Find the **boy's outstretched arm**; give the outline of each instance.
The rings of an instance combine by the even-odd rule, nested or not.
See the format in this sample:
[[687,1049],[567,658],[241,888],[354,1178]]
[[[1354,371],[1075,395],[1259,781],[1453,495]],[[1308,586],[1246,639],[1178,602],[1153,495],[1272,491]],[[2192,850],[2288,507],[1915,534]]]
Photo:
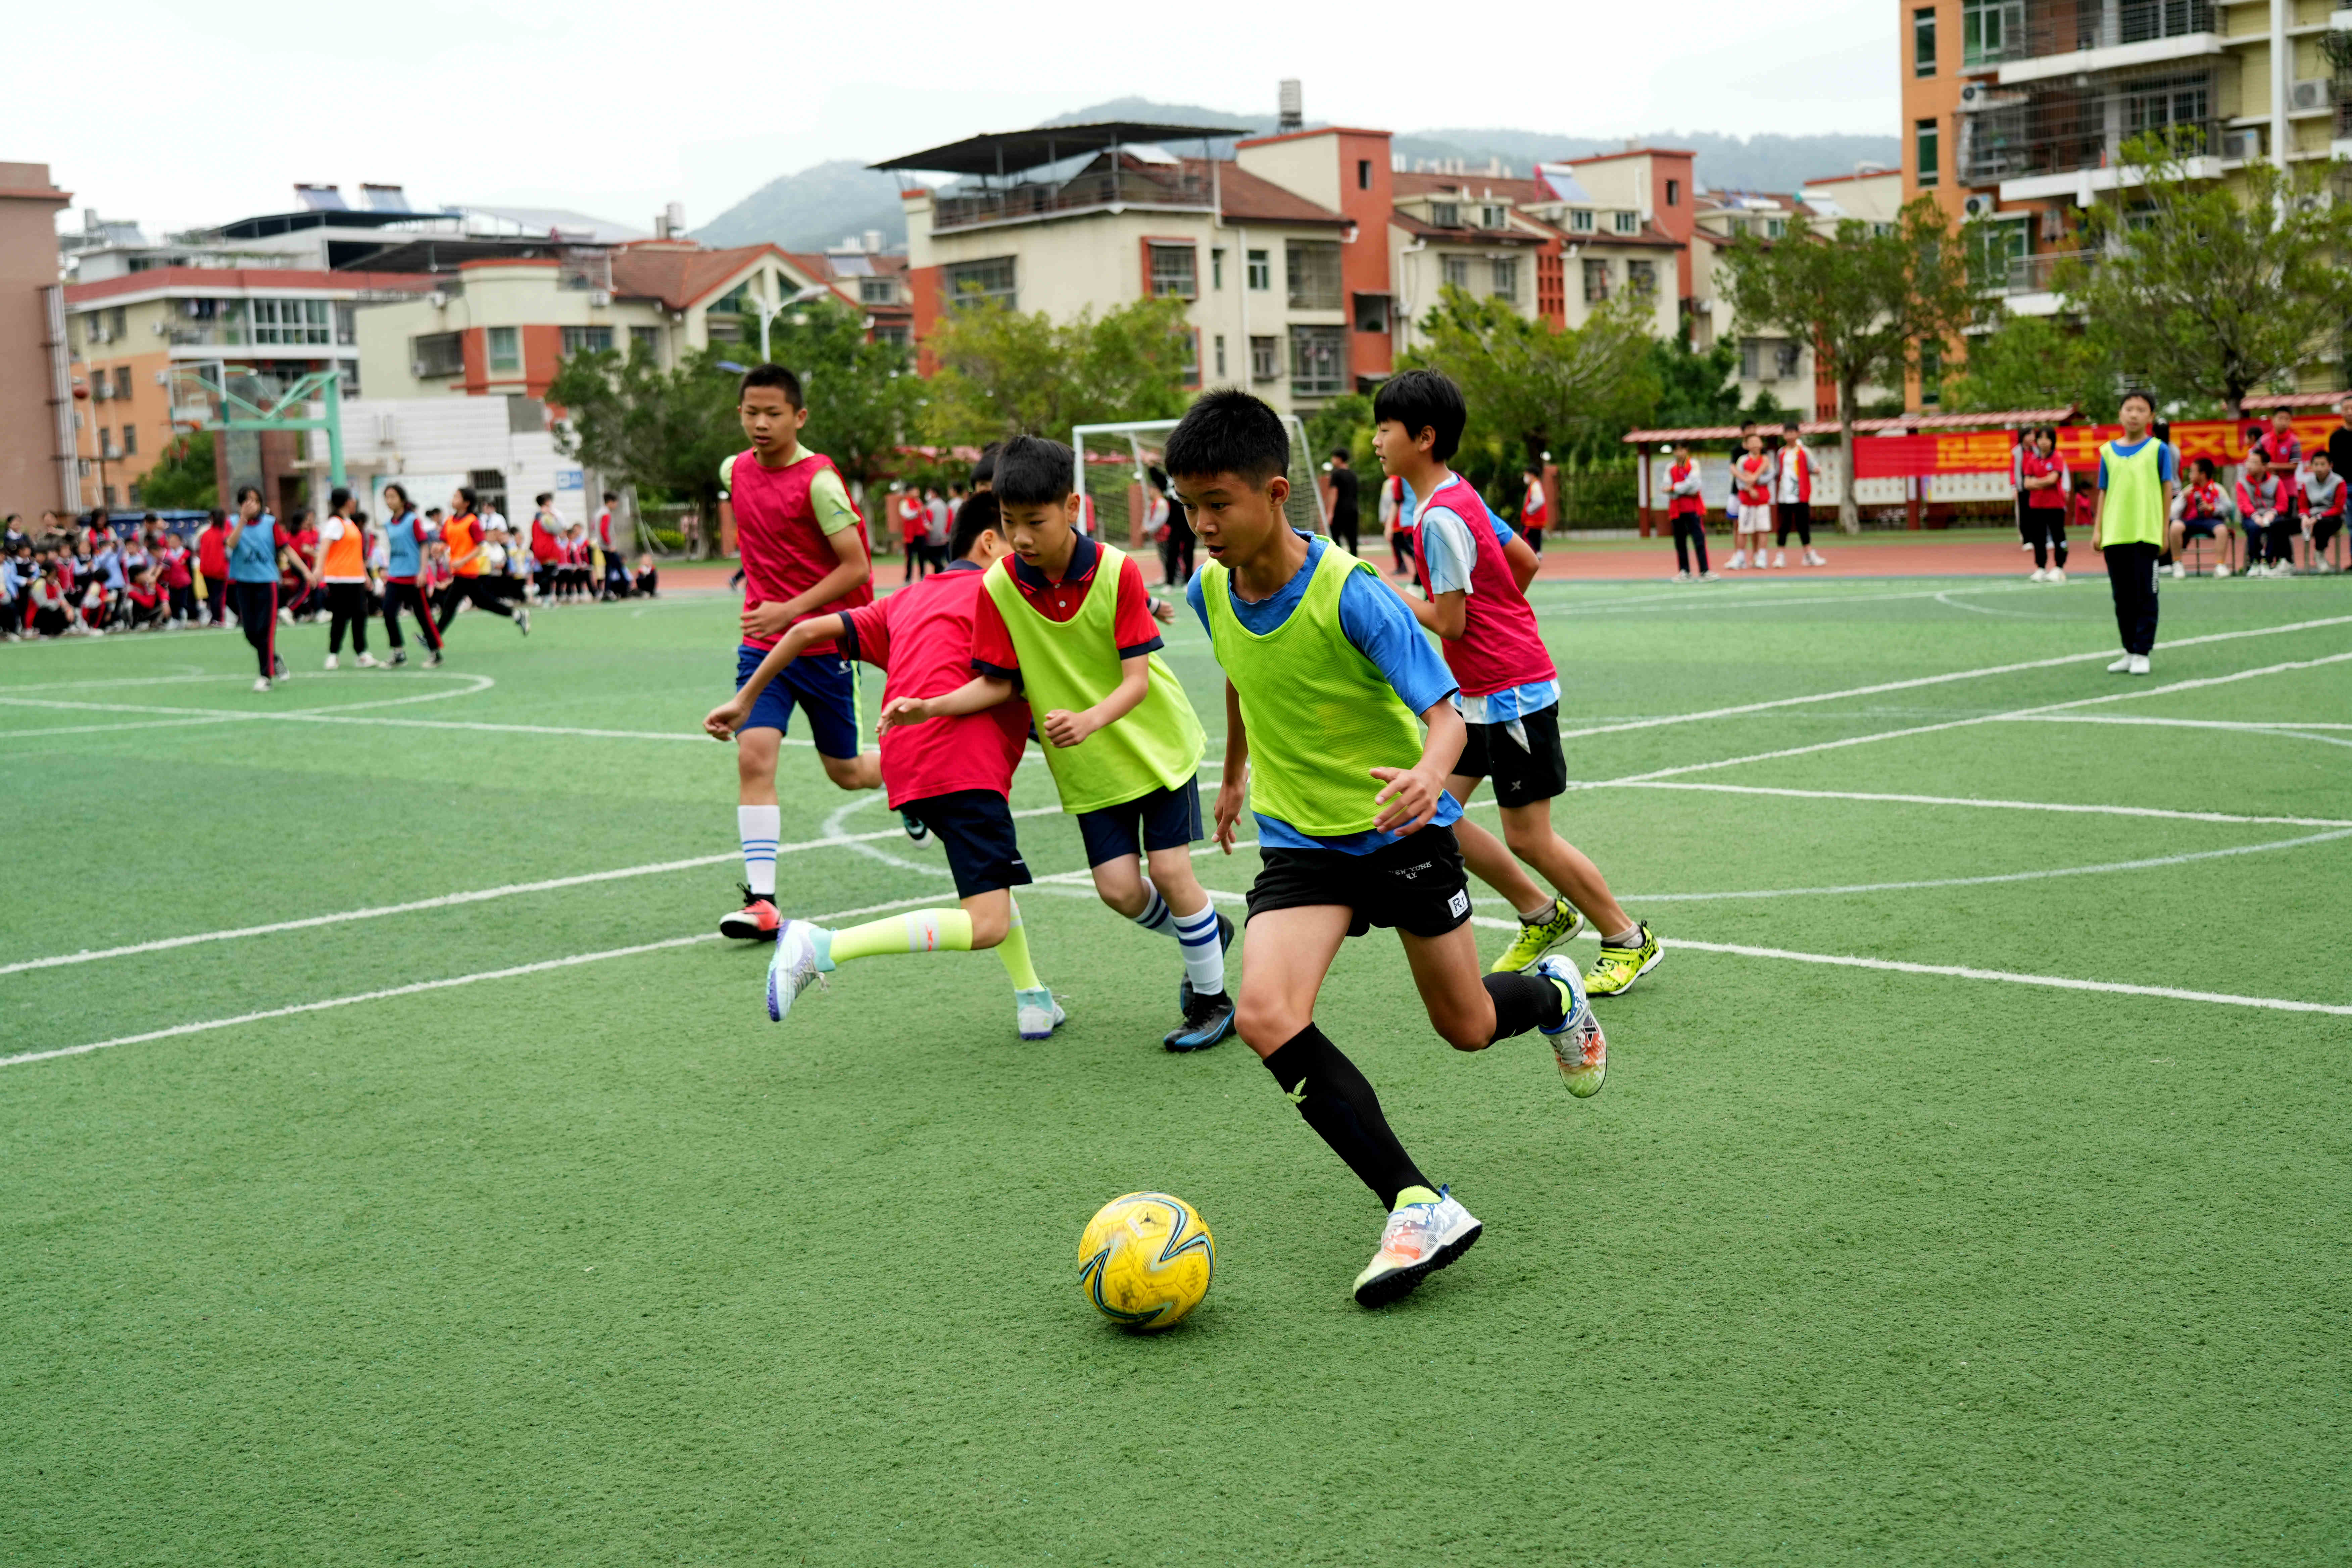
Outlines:
[[982,711],[1011,700],[1017,692],[1013,681],[981,674],[952,692],[928,699],[902,698],[891,700],[881,710],[878,725],[882,728],[945,717],[957,717]]
[[1375,803],[1387,805],[1373,825],[1379,831],[1408,834],[1426,826],[1434,816],[1449,776],[1466,742],[1466,729],[1459,713],[1453,706],[1450,692],[1420,715],[1427,728],[1423,755],[1412,769],[1373,768],[1370,774],[1383,783]]
[[1234,847],[1234,826],[1244,808],[1246,800],[1248,739],[1236,690],[1228,679],[1225,687],[1227,741],[1223,773],[1214,807],[1214,839],[1228,857]]
[[1055,747],[1067,748],[1081,743],[1087,736],[1123,718],[1144,700],[1150,686],[1150,654],[1138,654],[1122,657],[1120,683],[1104,700],[1076,713],[1056,709],[1045,715],[1040,725],[1041,733]]
[[802,622],[787,629],[732,699],[711,710],[704,721],[704,728],[716,741],[730,740],[766,686],[814,643],[848,634],[846,616],[826,616]]

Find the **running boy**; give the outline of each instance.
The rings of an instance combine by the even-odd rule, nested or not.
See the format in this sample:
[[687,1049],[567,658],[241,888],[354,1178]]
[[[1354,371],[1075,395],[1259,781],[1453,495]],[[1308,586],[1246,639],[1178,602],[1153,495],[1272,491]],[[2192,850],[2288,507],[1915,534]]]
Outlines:
[[[730,495],[744,586],[736,681],[740,690],[788,629],[808,616],[832,616],[872,604],[870,561],[864,523],[831,460],[799,445],[808,414],[799,379],[784,366],[765,363],[743,374],[739,385],[739,416],[751,447],[724,460],[719,479]],[[807,644],[758,694],[736,730],[739,759],[739,833],[745,868],[741,908],[720,920],[720,934],[741,940],[774,940],[782,922],[774,903],[776,851],[782,818],[775,786],[776,761],[793,708],[803,711],[824,773],[843,790],[874,789],[882,782],[876,758],[859,753],[855,675],[828,634]]]
[[2148,431],[2153,416],[2152,396],[2143,391],[2126,393],[2118,412],[2125,434],[2100,446],[2094,539],[2105,558],[2123,649],[2122,656],[2106,668],[2110,672],[2147,675],[2158,618],[2157,559],[2164,545],[2176,476],[2174,449]]
[[1433,1026],[1454,1047],[1470,1051],[1535,1027],[1550,1036],[1571,1093],[1591,1095],[1605,1077],[1605,1045],[1570,963],[1555,955],[1538,962],[1536,973],[1480,975],[1462,858],[1452,830],[1461,808],[1444,788],[1466,738],[1450,678],[1402,598],[1381,581],[1376,568],[1286,525],[1288,440],[1278,415],[1253,395],[1229,389],[1203,395],[1170,437],[1163,460],[1213,558],[1187,593],[1226,675],[1227,751],[1216,806],[1216,840],[1230,853],[1244,805],[1255,814],[1262,867],[1250,896],[1239,1030],[1305,1119],[1389,1210],[1379,1249],[1352,1288],[1360,1305],[1384,1306],[1462,1255],[1478,1237],[1481,1224],[1445,1189],[1433,1187],[1388,1125],[1372,1086],[1313,1022],[1317,994],[1343,942],[1377,923],[1395,927]]
[[[1551,826],[1551,799],[1565,791],[1567,775],[1559,727],[1559,683],[1524,590],[1538,565],[1532,551],[1489,511],[1473,486],[1447,468],[1466,423],[1466,405],[1456,384],[1434,370],[1407,370],[1382,383],[1374,398],[1374,445],[1385,470],[1400,475],[1422,496],[1417,561],[1429,597],[1409,602],[1419,624],[1436,634],[1458,689],[1453,702],[1466,725],[1466,741],[1446,780],[1447,795],[1465,808],[1481,780],[1491,776],[1504,829],[1504,842],[1466,820],[1454,829],[1469,869],[1511,901],[1520,919],[1520,933],[1492,966],[1495,973],[1521,972],[1576,934],[1588,916],[1604,938],[1601,954],[1583,983],[1591,994],[1622,994],[1664,957],[1658,940],[1618,905],[1599,868]],[[1559,893],[1546,892],[1520,868],[1521,860],[1541,872]]]
[[1071,448],[1041,437],[1010,440],[998,456],[992,487],[1013,553],[987,569],[974,607],[971,661],[977,677],[952,694],[891,698],[882,711],[884,727],[975,713],[1026,692],[1064,811],[1077,817],[1096,889],[1105,903],[1147,930],[1180,942],[1185,973],[1178,990],[1181,1018],[1162,1038],[1169,1051],[1188,1051],[1213,1046],[1234,1030],[1234,1005],[1225,991],[1223,956],[1234,925],[1214,910],[1192,868],[1191,846],[1202,837],[1197,773],[1206,742],[1191,703],[1163,658],[1154,607],[1139,567],[1117,549],[1078,533]]
[[[1016,1026],[1024,1039],[1047,1038],[1065,1016],[1033,969],[1020,913],[1009,889],[1032,880],[1019,848],[1006,798],[1031,724],[1027,704],[1013,700],[982,713],[885,731],[878,763],[893,808],[921,821],[944,848],[961,906],[959,910],[919,910],[837,931],[796,920],[782,922],[766,984],[770,1016],[781,1023],[809,979],[853,959],[894,953],[995,949],[1015,987]],[[952,544],[957,559],[921,584],[845,613],[810,616],[784,632],[735,696],[706,717],[705,730],[723,742],[740,727],[769,684],[809,647],[835,639],[848,655],[885,669],[893,696],[938,696],[955,690],[969,678],[973,615],[985,569],[1007,552],[992,498],[982,496],[962,507]]]

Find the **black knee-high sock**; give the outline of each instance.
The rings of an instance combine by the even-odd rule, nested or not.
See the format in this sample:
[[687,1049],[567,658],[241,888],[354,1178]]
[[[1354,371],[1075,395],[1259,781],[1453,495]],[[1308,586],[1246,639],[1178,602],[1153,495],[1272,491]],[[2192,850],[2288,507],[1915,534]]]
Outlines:
[[1394,1208],[1398,1193],[1406,1187],[1430,1185],[1389,1127],[1373,1089],[1356,1066],[1312,1024],[1263,1060],[1307,1121],[1390,1210]]
[[1511,1037],[1539,1026],[1556,1028],[1564,1017],[1564,1003],[1557,984],[1543,976],[1527,973],[1506,973],[1486,974],[1483,981],[1496,1010],[1495,1040]]

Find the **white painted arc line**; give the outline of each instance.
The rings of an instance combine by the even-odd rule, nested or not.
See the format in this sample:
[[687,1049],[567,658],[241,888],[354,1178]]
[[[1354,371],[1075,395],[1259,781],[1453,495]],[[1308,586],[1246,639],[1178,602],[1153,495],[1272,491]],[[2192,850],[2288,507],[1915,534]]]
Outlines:
[[[2114,647],[2095,651],[1983,668],[1810,695],[1774,700],[1682,714],[1612,723],[1561,731],[1564,740],[1742,715],[1771,710],[1921,688],[1998,675],[2055,668],[2115,658]],[[2162,650],[2352,624],[2352,616],[2330,617],[2158,643]]]
[[[1823,799],[2083,815],[2102,815],[2223,824],[2324,827],[2352,827],[2352,819],[2282,816],[2248,815],[2110,805],[2031,802],[1992,798],[1958,797],[1885,792],[1824,790],[1679,780],[1633,780],[1626,781],[1570,781],[1570,789],[1623,788],[1744,795],[1803,799]],[[1474,805],[1487,804],[1484,797]]]

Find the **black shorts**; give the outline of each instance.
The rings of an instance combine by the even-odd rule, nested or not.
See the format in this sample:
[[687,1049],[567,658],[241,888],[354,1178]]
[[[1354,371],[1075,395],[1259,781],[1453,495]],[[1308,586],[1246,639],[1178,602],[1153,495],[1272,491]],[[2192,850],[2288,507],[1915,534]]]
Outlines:
[[1523,749],[1504,723],[1466,724],[1467,741],[1453,772],[1458,775],[1491,779],[1496,805],[1510,808],[1556,797],[1566,790],[1566,768],[1559,733],[1557,702],[1522,717],[1520,723],[1528,743]]
[[1145,851],[1185,848],[1202,837],[1198,783],[1189,779],[1175,789],[1160,788],[1134,800],[1078,815],[1089,868]]
[[964,790],[908,802],[898,808],[928,827],[942,846],[960,900],[1032,882],[1032,876],[1022,857],[1006,797],[989,790]]
[[1444,937],[1471,919],[1465,864],[1451,826],[1430,826],[1369,854],[1358,855],[1329,849],[1261,848],[1262,868],[1247,897],[1247,918],[1284,909],[1339,905],[1353,911],[1348,935],[1361,936],[1376,924],[1423,938]]

